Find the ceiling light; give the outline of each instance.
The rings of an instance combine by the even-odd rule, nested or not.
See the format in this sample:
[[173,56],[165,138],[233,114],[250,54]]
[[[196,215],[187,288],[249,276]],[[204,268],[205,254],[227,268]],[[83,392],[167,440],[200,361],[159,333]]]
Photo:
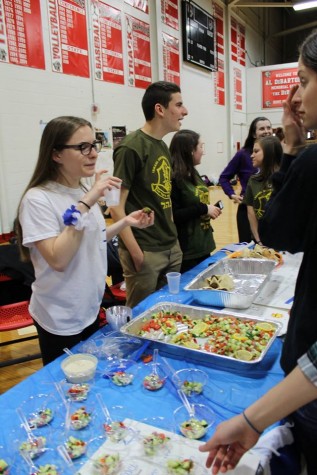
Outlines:
[[296,12],[297,11],[308,9],[315,8],[317,7],[317,1],[313,0],[315,1],[309,1],[294,3],[293,8]]

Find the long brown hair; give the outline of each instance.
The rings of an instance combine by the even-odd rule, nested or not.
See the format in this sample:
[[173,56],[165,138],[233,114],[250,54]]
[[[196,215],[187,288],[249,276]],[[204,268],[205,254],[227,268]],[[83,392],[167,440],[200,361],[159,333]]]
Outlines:
[[182,129],[175,134],[170,144],[170,150],[172,161],[173,174],[172,175],[175,180],[179,183],[183,180],[190,180],[195,185],[197,184],[197,180],[193,160],[193,153],[198,146],[200,135],[194,131],[186,129]]
[[278,137],[274,136],[266,136],[255,140],[255,144],[257,142],[263,151],[263,160],[260,168],[260,172],[253,176],[256,180],[261,181],[268,183],[271,181],[272,174],[277,171],[280,167],[282,157],[283,153],[283,149],[280,141]]
[[92,128],[91,123],[85,119],[71,116],[62,116],[53,119],[45,126],[40,143],[38,159],[32,176],[23,194],[18,207],[17,217],[15,221],[15,230],[21,258],[24,262],[30,260],[29,249],[22,245],[23,237],[23,233],[19,219],[19,212],[21,201],[28,190],[35,187],[44,187],[50,181],[57,181],[60,174],[60,165],[53,158],[54,153],[62,149],[64,145],[68,142],[74,133],[81,127],[88,126]]

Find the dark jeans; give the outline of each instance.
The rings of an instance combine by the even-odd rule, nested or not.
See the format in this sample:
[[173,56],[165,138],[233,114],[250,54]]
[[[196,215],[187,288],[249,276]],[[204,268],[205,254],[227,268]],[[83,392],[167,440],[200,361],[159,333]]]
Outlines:
[[181,267],[180,272],[183,273],[191,269],[209,257],[210,257],[210,254],[209,254],[202,257],[193,259],[183,260],[182,263]]
[[252,240],[251,229],[250,231],[250,226],[247,214],[247,206],[244,204],[240,204],[238,205],[237,216],[237,226],[238,230],[239,242],[249,242]]
[[81,333],[74,335],[58,335],[52,334],[40,327],[38,323],[34,322],[38,333],[39,339],[39,343],[42,355],[43,365],[46,365],[54,360],[58,357],[64,354],[63,349],[66,348],[71,348],[82,341],[87,339],[99,329],[99,320],[98,316],[94,323],[84,329]]

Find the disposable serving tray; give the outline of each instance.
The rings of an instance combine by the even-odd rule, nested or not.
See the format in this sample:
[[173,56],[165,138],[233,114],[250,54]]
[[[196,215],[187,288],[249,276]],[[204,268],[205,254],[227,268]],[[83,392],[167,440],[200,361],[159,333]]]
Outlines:
[[[184,287],[185,291],[190,292],[195,302],[203,305],[210,306],[244,309],[251,305],[262,288],[276,265],[276,261],[265,259],[230,259],[224,258],[200,273]],[[208,289],[204,289],[208,284],[206,279],[214,275],[223,275],[228,274],[233,278],[234,288],[232,291]]]
[[[222,363],[226,366],[231,367],[241,366],[243,364],[249,367],[262,361],[277,335],[281,327],[279,323],[268,321],[275,329],[274,334],[267,343],[267,345],[260,355],[256,359],[249,361],[243,361],[231,356],[220,355],[206,351],[205,349],[197,349],[189,348],[176,344],[171,341],[172,335],[163,335],[163,332],[157,332],[154,334],[140,334],[140,330],[146,321],[151,320],[154,314],[162,311],[171,313],[178,312],[191,318],[197,320],[202,319],[211,314],[220,318],[224,318],[228,316],[236,317],[242,321],[253,320],[261,322],[267,321],[257,317],[218,310],[174,303],[170,302],[162,302],[153,306],[128,323],[123,326],[120,331],[125,334],[136,336],[139,338],[152,341],[166,353],[179,359],[188,359],[204,364],[208,364],[213,363],[217,364]],[[183,324],[180,324],[177,334],[186,331]],[[208,338],[197,338],[197,342],[203,345]]]

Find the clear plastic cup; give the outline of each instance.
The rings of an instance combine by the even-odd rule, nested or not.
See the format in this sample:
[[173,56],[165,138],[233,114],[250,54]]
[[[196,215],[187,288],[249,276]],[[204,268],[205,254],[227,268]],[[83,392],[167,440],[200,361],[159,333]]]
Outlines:
[[112,330],[116,331],[120,330],[120,328],[132,318],[132,310],[130,307],[124,306],[112,306],[114,307],[109,307],[106,311],[106,318]]
[[104,194],[105,201],[108,207],[109,206],[115,206],[119,205],[120,201],[120,197],[121,187],[120,185],[119,188],[113,186],[111,190],[107,189]]
[[169,291],[171,294],[175,294],[179,293],[180,287],[180,283],[181,273],[177,272],[170,272],[166,274],[168,285]]

